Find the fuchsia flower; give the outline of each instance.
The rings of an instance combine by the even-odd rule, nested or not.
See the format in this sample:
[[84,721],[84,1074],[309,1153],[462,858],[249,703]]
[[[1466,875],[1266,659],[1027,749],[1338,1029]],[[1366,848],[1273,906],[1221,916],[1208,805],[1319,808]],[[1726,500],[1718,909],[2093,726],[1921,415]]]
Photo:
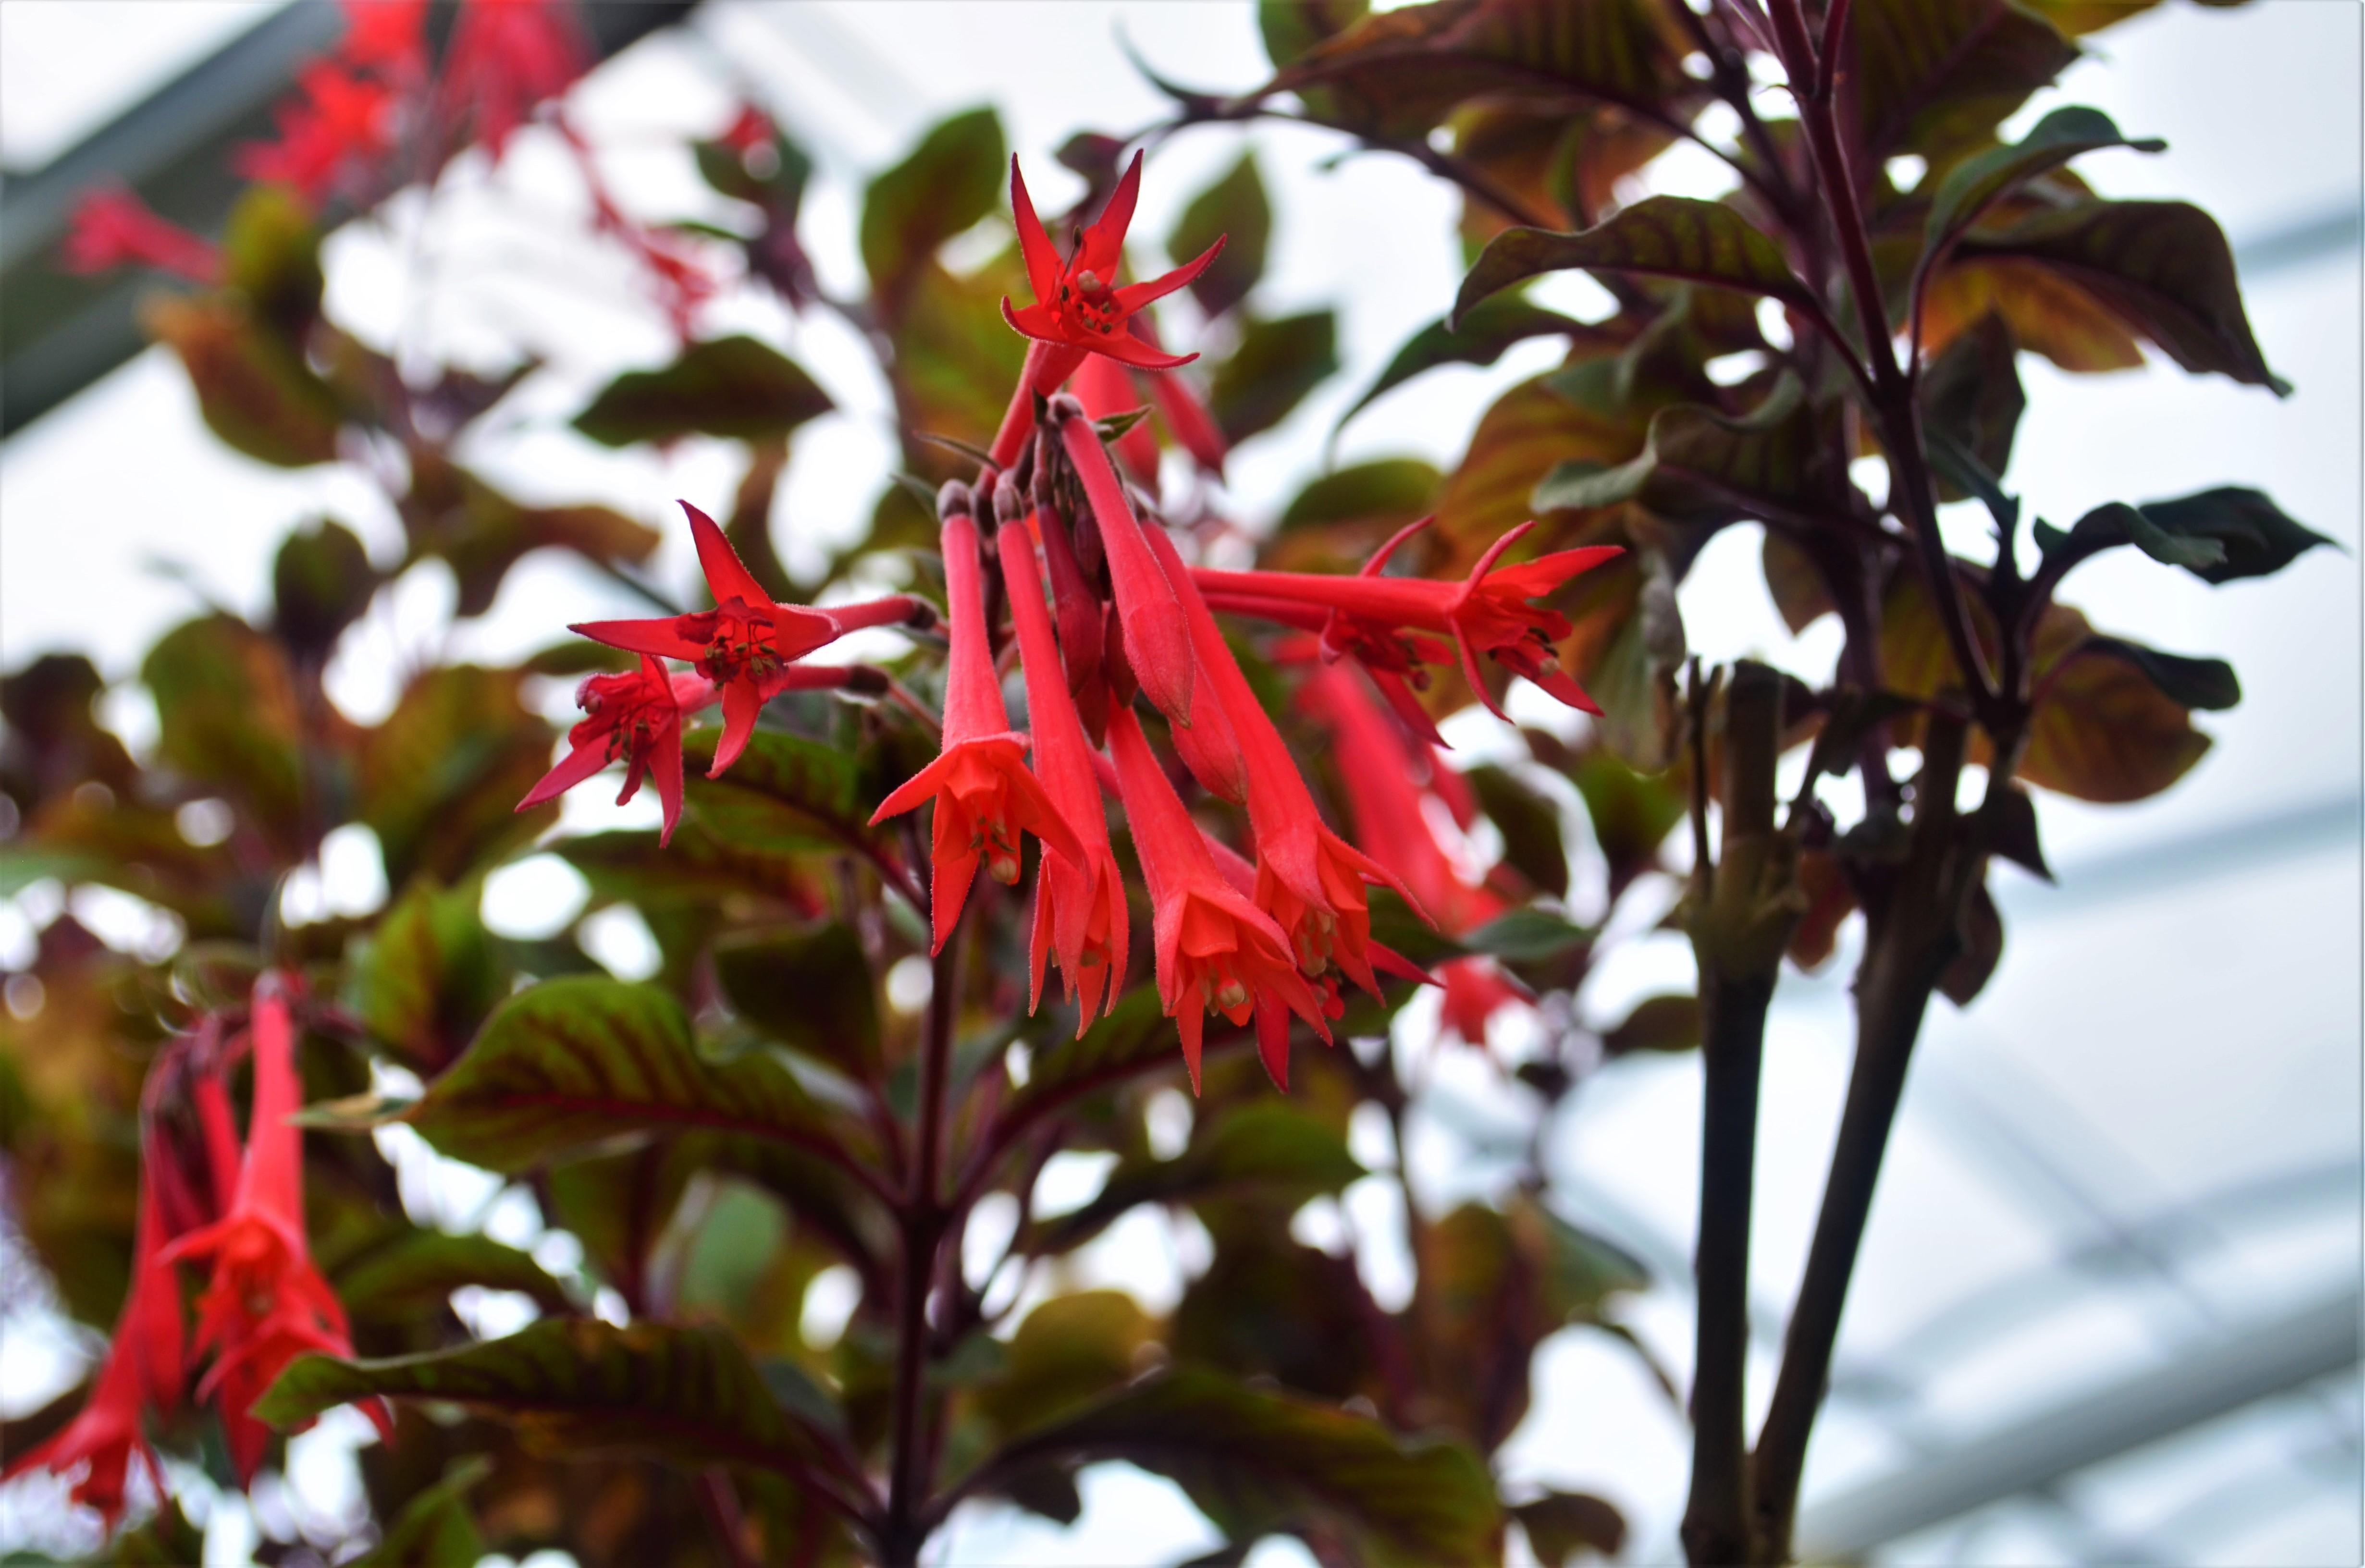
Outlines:
[[[1193,568],[1193,576],[1215,607],[1254,615],[1279,605],[1334,611],[1324,624],[1326,646],[1362,653],[1395,640],[1418,661],[1418,648],[1406,634],[1421,631],[1451,637],[1473,690],[1498,718],[1505,716],[1487,689],[1476,657],[1481,652],[1575,709],[1598,714],[1600,709],[1558,665],[1555,648],[1573,629],[1565,615],[1530,601],[1555,591],[1570,578],[1620,553],[1619,546],[1593,546],[1558,552],[1496,571],[1494,566],[1506,549],[1535,526],[1531,521],[1511,529],[1495,542],[1462,584],[1376,574],[1342,575]],[[1390,539],[1376,559],[1380,560],[1429,519]]]
[[775,603],[740,559],[719,527],[701,510],[683,500],[701,566],[717,608],[669,618],[576,623],[571,631],[625,651],[691,661],[721,694],[724,728],[708,777],[719,777],[744,751],[764,701],[792,684],[788,666],[851,630],[894,623],[922,626],[933,622],[933,612],[925,602],[902,594],[826,610]]
[[1194,660],[1190,633],[1182,622],[1174,588],[1150,550],[1096,431],[1075,398],[1062,397],[1050,406],[1066,452],[1080,477],[1098,531],[1123,631],[1126,655],[1143,692],[1179,728],[1192,725]]
[[246,144],[238,150],[232,162],[237,173],[250,179],[286,184],[315,202],[331,194],[352,169],[372,163],[393,147],[396,90],[382,79],[356,73],[336,61],[317,61],[304,68],[297,77],[300,95],[283,102],[275,111],[278,140]]
[[428,0],[342,0],[348,28],[339,46],[338,54],[354,65],[379,70],[397,77],[412,77],[423,73],[426,64],[424,31]]
[[1153,902],[1154,955],[1161,1004],[1176,1022],[1194,1094],[1200,1086],[1205,1014],[1212,1008],[1238,1026],[1258,1017],[1260,1044],[1270,1070],[1275,1060],[1270,1035],[1280,1033],[1282,1066],[1274,1076],[1285,1082],[1285,1030],[1289,1013],[1304,1019],[1326,1043],[1330,1036],[1319,1000],[1292,958],[1289,938],[1272,918],[1227,883],[1209,847],[1151,752],[1130,709],[1119,709],[1109,717],[1110,749],[1136,848]]
[[553,767],[514,809],[522,812],[548,801],[621,759],[627,765],[624,783],[616,803],[621,806],[634,797],[644,777],[652,778],[664,811],[660,844],[668,843],[681,812],[683,798],[682,717],[714,700],[714,686],[698,675],[668,676],[661,660],[643,653],[637,671],[589,676],[577,689],[576,701],[586,716],[569,731],[570,753]]
[[[295,1029],[284,980],[269,971],[256,984],[251,1036],[254,1083],[247,1145],[230,1209],[220,1219],[178,1238],[163,1254],[173,1262],[211,1259],[212,1278],[198,1305],[197,1346],[215,1354],[197,1391],[217,1400],[231,1456],[242,1483],[252,1479],[271,1432],[247,1412],[289,1362],[308,1351],[350,1357],[352,1350],[344,1310],[311,1260],[304,1226],[301,1133],[289,1120],[302,1106],[294,1058]],[[374,1402],[364,1409],[390,1440],[391,1425],[381,1406]]]
[[986,633],[979,536],[964,487],[947,485],[941,527],[950,638],[940,756],[886,797],[870,820],[875,824],[934,799],[932,910],[934,950],[940,950],[957,923],[981,859],[994,880],[1013,885],[1020,873],[1021,834],[1034,833],[1050,852],[1082,868],[1084,851],[1041,784],[1024,764],[1027,737],[1010,729]]
[[1048,953],[1056,949],[1069,996],[1079,1001],[1078,1036],[1099,1010],[1113,1009],[1126,969],[1130,924],[1121,875],[1111,847],[1090,746],[1065,678],[1044,593],[1031,519],[1004,525],[998,536],[1001,564],[1024,671],[1037,775],[1059,815],[1073,833],[1082,853],[1073,860],[1047,855],[1039,866],[1030,954],[1029,1014],[1039,1006]]
[[1124,262],[1123,244],[1138,199],[1142,157],[1137,152],[1097,221],[1082,230],[1072,253],[1063,263],[1034,208],[1014,155],[1012,161],[1012,200],[1021,251],[1037,304],[1014,309],[1005,296],[1003,312],[1014,329],[1031,339],[1077,351],[1093,353],[1144,369],[1169,370],[1198,357],[1167,355],[1126,330],[1128,319],[1147,305],[1188,285],[1214,261],[1225,242],[1220,238],[1196,259],[1153,280],[1119,287],[1114,282]]
[[[1285,742],[1250,688],[1189,571],[1161,530],[1141,531],[1172,582],[1204,677],[1214,689],[1240,751],[1246,780],[1245,799],[1256,848],[1255,902],[1283,930],[1303,973],[1313,979],[1323,975],[1334,965],[1360,988],[1377,995],[1365,883],[1391,886],[1418,909],[1419,902],[1395,875],[1376,860],[1339,837],[1324,823]],[[1424,980],[1420,971],[1378,948],[1383,966]]]
[[443,79],[443,91],[454,117],[464,110],[472,116],[474,132],[498,162],[511,133],[527,120],[537,105],[564,93],[587,68],[589,58],[571,0],[465,0],[454,28]]
[[62,1475],[82,1467],[72,1487],[72,1499],[96,1509],[110,1532],[125,1510],[131,1458],[137,1454],[161,1495],[164,1479],[156,1455],[143,1433],[142,1416],[150,1406],[167,1412],[178,1402],[182,1380],[183,1337],[179,1290],[171,1263],[163,1257],[163,1227],[151,1179],[142,1182],[138,1207],[131,1286],[88,1402],[71,1423],[40,1444],[9,1459],[0,1480],[39,1467]]
[[76,203],[60,253],[65,271],[82,274],[103,273],[129,264],[174,273],[197,282],[211,283],[219,275],[219,256],[215,245],[158,215],[128,187],[118,185],[91,189]]

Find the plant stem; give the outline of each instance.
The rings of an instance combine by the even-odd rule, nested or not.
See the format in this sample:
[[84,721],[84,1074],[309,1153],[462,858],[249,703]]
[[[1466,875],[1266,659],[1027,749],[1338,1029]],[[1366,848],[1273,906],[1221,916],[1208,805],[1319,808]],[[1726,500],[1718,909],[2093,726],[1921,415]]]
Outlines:
[[1874,912],[1871,942],[1857,982],[1858,1043],[1830,1173],[1799,1294],[1787,1331],[1782,1363],[1753,1463],[1759,1561],[1787,1562],[1805,1451],[1828,1381],[1840,1320],[1916,1036],[1932,991],[1959,943],[1957,920],[1964,885],[1954,803],[1967,734],[1961,720],[1933,711],[1924,742],[1924,767],[1917,786],[1912,846],[1894,894]]
[[[1694,1460],[1689,1499],[1680,1532],[1690,1562],[1725,1564],[1748,1559],[1752,1518],[1745,1419],[1749,1262],[1755,1141],[1765,1024],[1784,949],[1797,917],[1794,850],[1775,830],[1775,770],[1779,750],[1781,683],[1776,671],[1746,661],[1735,667],[1726,694],[1724,820],[1721,864],[1701,863],[1695,877],[1692,935],[1699,969],[1705,1078],[1699,1220],[1696,1253],[1697,1312],[1693,1392]],[[1697,781],[1704,769],[1706,709],[1695,674],[1692,684],[1695,835],[1704,835],[1704,792]]]
[[928,1484],[925,1420],[927,1361],[927,1306],[946,1226],[947,1209],[940,1193],[945,1107],[955,1021],[963,924],[957,924],[936,957],[923,1050],[915,1152],[909,1190],[899,1210],[902,1248],[889,1497],[879,1544],[886,1568],[913,1568],[925,1540]]

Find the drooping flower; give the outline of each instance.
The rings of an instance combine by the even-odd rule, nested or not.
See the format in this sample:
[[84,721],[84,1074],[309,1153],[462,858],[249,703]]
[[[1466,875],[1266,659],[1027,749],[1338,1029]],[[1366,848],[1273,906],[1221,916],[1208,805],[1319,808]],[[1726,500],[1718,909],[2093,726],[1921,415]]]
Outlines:
[[1001,563],[1024,672],[1036,772],[1053,806],[1076,838],[1081,854],[1073,860],[1047,855],[1039,867],[1030,952],[1029,1014],[1039,1005],[1048,954],[1056,950],[1068,994],[1079,1002],[1078,1036],[1104,1005],[1113,1009],[1126,969],[1129,926],[1124,888],[1110,842],[1088,741],[1067,685],[1042,586],[1038,556],[1032,537],[1034,518],[1004,523],[998,539]]
[[700,676],[669,677],[662,661],[643,653],[636,671],[589,676],[578,688],[576,701],[586,716],[568,732],[569,751],[517,804],[519,812],[542,805],[622,759],[627,767],[617,805],[630,801],[646,776],[653,780],[664,811],[660,844],[667,844],[679,818],[683,799],[681,722],[685,710],[712,700],[713,686]]
[[563,94],[587,68],[589,58],[572,0],[465,0],[454,28],[441,83],[449,120],[466,116],[476,136],[498,162],[511,133],[527,120],[539,103]]
[[1238,1026],[1267,1006],[1301,1017],[1326,1041],[1330,1037],[1318,998],[1292,958],[1288,939],[1271,917],[1226,881],[1205,841],[1158,763],[1129,709],[1118,709],[1109,717],[1110,751],[1138,858],[1153,902],[1154,953],[1161,1005],[1176,1023],[1194,1092],[1199,1089],[1205,1012],[1212,1008]]
[[[1127,368],[1115,361],[1091,354],[1074,373],[1073,388],[1088,417],[1096,421],[1129,412],[1143,406]],[[1158,478],[1159,447],[1147,418],[1136,420],[1115,442],[1118,457],[1136,483],[1154,488]]]
[[198,282],[212,283],[219,274],[219,256],[215,245],[156,214],[128,187],[114,185],[87,191],[75,207],[60,252],[65,271],[86,275],[134,264],[174,273]]
[[1192,576],[1161,530],[1144,530],[1145,537],[1172,581],[1204,678],[1213,686],[1240,749],[1246,779],[1246,801],[1256,848],[1256,902],[1283,931],[1304,974],[1318,979],[1334,964],[1365,991],[1377,994],[1366,882],[1393,887],[1418,909],[1419,902],[1393,872],[1333,833],[1323,822],[1284,741],[1239,669]]
[[348,28],[338,47],[338,53],[353,65],[378,70],[400,79],[423,73],[425,62],[424,26],[428,8],[427,0],[342,0]]
[[[1300,700],[1324,722],[1331,735],[1337,770],[1359,844],[1410,888],[1442,932],[1459,936],[1505,912],[1507,902],[1490,890],[1463,880],[1431,827],[1415,771],[1426,763],[1433,784],[1460,779],[1431,754],[1418,758],[1347,666],[1334,664],[1316,670],[1300,687]],[[1484,1047],[1488,1021],[1501,1008],[1529,1000],[1529,993],[1490,957],[1473,955],[1440,962],[1432,972],[1443,990],[1440,1015],[1445,1028],[1472,1045]]]
[[[1532,601],[1559,588],[1565,581],[1620,553],[1618,546],[1590,546],[1558,552],[1496,571],[1493,568],[1504,551],[1534,526],[1532,521],[1512,528],[1493,543],[1462,584],[1369,573],[1354,575],[1193,568],[1193,576],[1213,603],[1246,614],[1277,602],[1338,612],[1323,634],[1356,646],[1417,631],[1451,637],[1470,686],[1490,711],[1503,716],[1485,684],[1476,656],[1482,653],[1571,706],[1596,714],[1600,710],[1557,662],[1556,646],[1573,629],[1566,616]],[[1391,550],[1406,535],[1401,533],[1384,548]]]
[[1004,297],[1003,312],[1014,330],[1039,342],[1104,355],[1148,370],[1170,369],[1198,357],[1167,355],[1126,330],[1127,319],[1146,306],[1188,285],[1212,263],[1225,243],[1221,238],[1193,261],[1155,279],[1120,287],[1115,282],[1124,260],[1123,242],[1134,213],[1140,183],[1141,154],[1137,152],[1097,221],[1083,230],[1072,253],[1063,261],[1037,215],[1014,155],[1011,194],[1019,242],[1036,304],[1017,309]]
[[1010,729],[987,637],[979,535],[965,487],[947,485],[940,533],[945,566],[950,640],[940,756],[885,798],[871,820],[874,824],[934,800],[932,908],[933,948],[939,951],[955,927],[981,859],[994,880],[1012,885],[1019,878],[1021,834],[1033,832],[1049,853],[1081,866],[1084,851],[1039,781],[1025,766],[1027,737]]
[[125,1510],[131,1459],[137,1454],[161,1494],[164,1479],[156,1455],[144,1435],[141,1417],[150,1407],[167,1412],[178,1402],[182,1378],[182,1327],[180,1294],[171,1263],[165,1260],[163,1228],[152,1182],[143,1181],[138,1205],[131,1285],[88,1402],[68,1425],[41,1443],[9,1459],[0,1481],[38,1467],[62,1476],[80,1469],[72,1485],[72,1499],[96,1510],[110,1532]]
[[[176,1239],[163,1255],[173,1261],[211,1260],[211,1279],[198,1304],[196,1347],[214,1354],[197,1393],[217,1401],[231,1458],[242,1481],[252,1478],[268,1440],[269,1429],[247,1412],[293,1359],[311,1351],[348,1357],[352,1352],[344,1310],[311,1260],[304,1226],[301,1132],[289,1119],[301,1108],[301,1090],[294,1062],[295,1031],[285,980],[268,971],[256,984],[251,1032],[253,1085],[247,1144],[231,1204],[222,1218]],[[364,1408],[389,1438],[392,1425],[375,1401]]]
[[1081,480],[1098,532],[1122,626],[1126,657],[1143,692],[1175,724],[1187,728],[1192,722],[1195,662],[1189,633],[1181,621],[1175,588],[1153,554],[1096,431],[1075,399],[1063,396],[1051,403],[1051,414],[1059,422],[1062,445]]
[[787,686],[786,670],[796,661],[858,628],[898,623],[923,627],[933,622],[933,612],[925,601],[902,594],[825,610],[776,603],[744,565],[718,525],[698,508],[681,501],[716,609],[668,618],[576,623],[570,630],[625,651],[689,661],[720,690],[724,723],[709,777],[719,777],[743,752],[765,701]]

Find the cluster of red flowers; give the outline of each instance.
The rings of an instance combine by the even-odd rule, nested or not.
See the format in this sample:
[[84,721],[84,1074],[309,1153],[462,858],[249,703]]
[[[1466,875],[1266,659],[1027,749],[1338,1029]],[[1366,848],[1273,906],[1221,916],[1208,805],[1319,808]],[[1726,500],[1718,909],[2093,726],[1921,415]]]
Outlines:
[[[933,803],[931,920],[938,949],[953,932],[980,864],[999,882],[1018,881],[1026,835],[1038,839],[1030,1006],[1055,958],[1083,1025],[1121,991],[1128,945],[1123,883],[1110,844],[1103,792],[1120,799],[1152,903],[1154,969],[1196,1085],[1206,1013],[1255,1030],[1268,1070],[1284,1084],[1292,1017],[1328,1041],[1343,980],[1376,995],[1381,973],[1446,982],[1448,1025],[1472,1040],[1517,987],[1485,960],[1462,960],[1432,977],[1372,938],[1368,888],[1385,885],[1451,932],[1468,931],[1501,910],[1494,895],[1462,881],[1427,823],[1418,777],[1451,799],[1436,732],[1410,692],[1425,663],[1454,659],[1490,707],[1482,655],[1573,706],[1598,711],[1553,658],[1569,622],[1535,601],[1615,550],[1568,550],[1496,569],[1530,524],[1506,532],[1461,583],[1383,574],[1405,531],[1354,577],[1192,567],[1129,493],[1084,405],[1062,382],[1168,370],[1190,361],[1157,349],[1138,312],[1197,275],[1221,246],[1162,277],[1123,286],[1123,241],[1139,187],[1138,156],[1064,260],[1037,219],[1014,162],[1012,196],[1035,304],[1003,312],[1034,346],[977,486],[947,483],[938,498],[950,638],[939,756],[881,802],[875,822]],[[679,809],[680,714],[720,695],[725,721],[712,772],[720,775],[742,751],[763,701],[787,686],[835,684],[796,662],[854,626],[914,619],[917,601],[899,599],[826,611],[771,602],[711,521],[685,502],[716,609],[671,620],[586,624],[575,630],[644,657],[641,671],[587,681],[570,753],[525,801],[538,804],[615,758],[628,762],[626,794],[654,770],[670,833]],[[1294,756],[1227,645],[1216,611],[1261,619],[1306,633],[1318,667],[1305,698],[1338,734],[1362,850],[1326,825]],[[1210,793],[1244,808],[1255,845],[1252,863],[1199,827],[1132,709],[1137,691],[1164,716],[1180,763]],[[1003,703],[987,590],[988,561],[997,561],[1026,685],[1031,735],[1012,730]],[[667,675],[665,657],[694,663],[698,675]],[[1377,691],[1338,662],[1360,664]]]
[[[244,1036],[227,1034],[222,1018],[209,1017],[166,1049],[151,1070],[141,1111],[142,1180],[138,1204],[131,1284],[108,1351],[83,1411],[50,1439],[10,1460],[0,1480],[36,1468],[75,1476],[72,1497],[98,1510],[110,1529],[125,1509],[132,1457],[137,1454],[161,1493],[163,1473],[143,1428],[147,1415],[168,1416],[181,1402],[187,1367],[178,1265],[202,1265],[206,1275],[193,1349],[212,1358],[195,1392],[217,1406],[231,1459],[242,1481],[250,1480],[263,1459],[272,1430],[248,1414],[253,1404],[297,1355],[317,1350],[346,1357],[352,1350],[344,1312],[309,1255],[304,1220],[300,1130],[289,1120],[302,1105],[287,979],[267,972],[257,984]],[[230,1106],[227,1075],[241,1050],[252,1057],[252,1089],[244,1148],[241,1148]],[[169,1125],[171,1113],[184,1106],[196,1116],[195,1148],[186,1148]],[[366,1411],[390,1439],[392,1426],[382,1406],[373,1403]]]

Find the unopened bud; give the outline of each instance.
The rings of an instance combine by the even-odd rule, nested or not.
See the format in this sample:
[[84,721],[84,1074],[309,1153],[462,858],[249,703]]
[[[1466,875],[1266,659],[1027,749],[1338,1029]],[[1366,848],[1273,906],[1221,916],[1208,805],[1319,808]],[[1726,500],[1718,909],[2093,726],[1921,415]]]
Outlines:
[[915,595],[910,597],[911,604],[902,622],[907,629],[924,632],[935,629],[939,622],[940,617],[935,606],[926,599]]
[[1055,424],[1063,425],[1069,421],[1085,418],[1085,412],[1081,401],[1071,394],[1062,392],[1050,398],[1048,402],[1048,418]]
[[993,509],[997,523],[1004,525],[1015,522],[1026,510],[1025,495],[1012,476],[1003,473],[996,478],[993,494]]
[[956,516],[973,516],[973,495],[969,486],[958,480],[947,480],[939,489],[936,500],[936,510],[940,521]]
[[846,667],[841,689],[851,695],[874,698],[885,696],[891,689],[891,681],[887,672],[874,666],[857,665]]

